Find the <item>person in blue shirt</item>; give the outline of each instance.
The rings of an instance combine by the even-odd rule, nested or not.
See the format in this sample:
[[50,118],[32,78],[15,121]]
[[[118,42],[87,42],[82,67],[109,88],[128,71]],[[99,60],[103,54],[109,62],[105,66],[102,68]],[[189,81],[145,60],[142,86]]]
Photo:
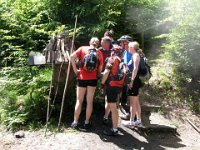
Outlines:
[[125,65],[126,64],[128,64],[131,59],[131,55],[129,51],[128,50],[128,46],[129,42],[133,41],[132,40],[132,36],[131,38],[129,35],[125,35],[121,36],[118,40],[118,41],[120,45],[124,50],[124,57],[123,57]]
[[[118,41],[120,46],[122,47],[124,51],[124,55],[123,60],[126,65],[127,65],[128,69],[128,70],[132,71],[133,69],[132,55],[131,54],[128,50],[128,46],[129,42],[133,41],[132,40],[132,37],[128,35],[124,35],[120,37],[117,41]],[[123,110],[126,110],[123,108],[127,103],[127,86],[126,84],[123,88],[122,92],[121,101],[121,106]],[[124,112],[124,115],[119,117],[121,117],[121,118],[126,120],[130,118],[130,113],[128,112]]]

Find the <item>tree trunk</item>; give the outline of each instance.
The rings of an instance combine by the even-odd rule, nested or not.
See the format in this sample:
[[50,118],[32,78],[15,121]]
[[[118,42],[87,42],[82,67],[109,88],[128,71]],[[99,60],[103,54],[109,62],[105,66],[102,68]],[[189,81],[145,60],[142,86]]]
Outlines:
[[142,42],[141,46],[143,51],[144,51],[144,31],[142,31],[141,34],[141,44]]

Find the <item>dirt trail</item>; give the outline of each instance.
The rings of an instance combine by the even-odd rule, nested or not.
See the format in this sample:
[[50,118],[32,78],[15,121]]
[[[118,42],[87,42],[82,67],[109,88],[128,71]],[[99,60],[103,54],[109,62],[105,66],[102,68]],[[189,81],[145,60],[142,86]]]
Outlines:
[[102,130],[107,127],[98,124],[102,122],[96,122],[93,124],[94,126],[91,132],[75,132],[67,128],[61,133],[54,134],[48,131],[46,139],[44,136],[44,131],[42,130],[33,132],[25,131],[25,138],[16,139],[12,133],[4,132],[0,132],[0,150],[17,150],[15,149],[23,150],[36,150],[34,149],[43,150],[64,150],[68,149],[73,150],[91,150],[95,149],[100,150],[110,150],[127,149],[127,150],[144,148],[146,150],[162,150],[167,149],[200,150],[200,136],[187,122],[183,122],[178,120],[170,120],[165,118],[164,116],[157,113],[153,113],[150,117],[151,120],[163,120],[163,122],[169,121],[177,126],[177,134],[170,133],[152,132],[139,132],[135,130],[129,129],[121,125],[120,124],[119,131],[119,136],[113,137],[107,137],[102,134]]

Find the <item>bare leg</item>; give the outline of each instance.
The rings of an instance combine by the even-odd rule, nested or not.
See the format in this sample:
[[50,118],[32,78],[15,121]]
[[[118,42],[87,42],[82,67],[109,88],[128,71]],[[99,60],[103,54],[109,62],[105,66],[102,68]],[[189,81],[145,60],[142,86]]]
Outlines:
[[105,97],[105,113],[104,117],[107,118],[108,118],[110,112],[110,108],[108,102],[107,101],[107,97]]
[[89,122],[89,120],[91,116],[93,109],[93,103],[94,95],[96,87],[88,86],[87,89],[87,100],[86,115],[86,120],[85,120],[88,124]]
[[133,121],[136,114],[136,104],[137,104],[134,96],[130,96],[130,121]]
[[137,119],[141,119],[141,108],[139,98],[139,96],[134,96],[134,98],[136,102],[136,115]]
[[81,111],[82,105],[84,99],[85,91],[86,93],[86,88],[81,87],[77,87],[77,94],[76,92],[77,96],[76,105],[75,105],[74,120],[76,122],[78,122]]
[[117,104],[115,103],[109,103],[109,105],[112,115],[113,128],[117,128],[118,126],[118,115]]

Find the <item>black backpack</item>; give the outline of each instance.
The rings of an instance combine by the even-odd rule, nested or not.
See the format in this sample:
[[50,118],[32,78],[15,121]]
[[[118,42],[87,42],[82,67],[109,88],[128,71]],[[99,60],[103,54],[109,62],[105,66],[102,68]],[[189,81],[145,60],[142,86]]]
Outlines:
[[147,58],[144,56],[140,56],[140,60],[138,74],[141,81],[146,82],[144,81],[149,81],[149,79],[150,79],[152,75],[151,72],[150,67],[147,62]]
[[96,71],[98,67],[98,57],[97,50],[95,49],[89,49],[87,55],[86,53],[82,62],[82,66],[84,70],[91,72]]

